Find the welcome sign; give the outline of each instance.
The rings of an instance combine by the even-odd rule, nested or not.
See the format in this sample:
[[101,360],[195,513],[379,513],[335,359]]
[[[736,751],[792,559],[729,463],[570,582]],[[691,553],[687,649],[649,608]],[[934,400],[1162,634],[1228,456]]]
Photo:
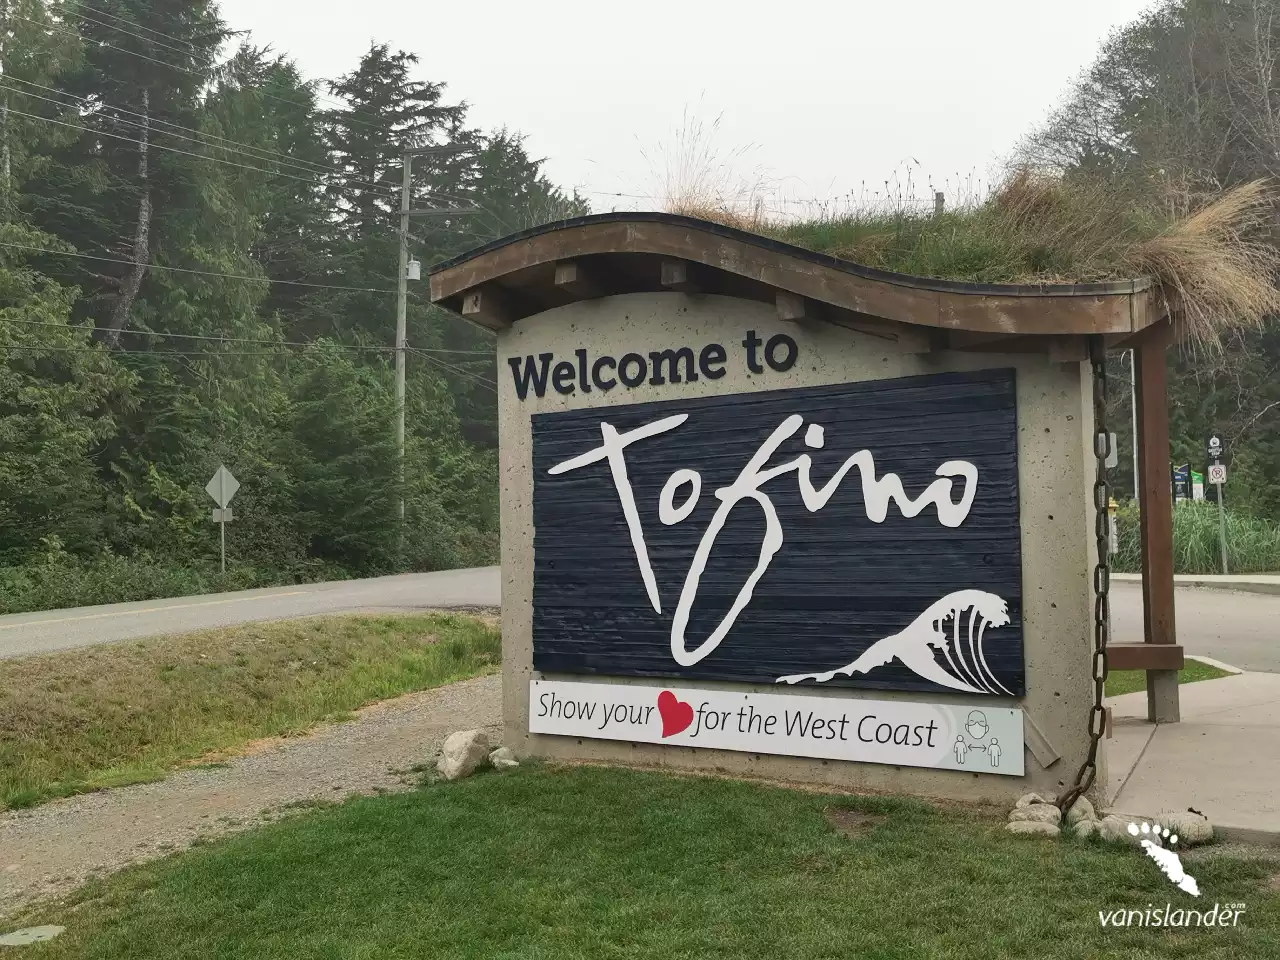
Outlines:
[[631,685],[534,680],[530,685],[530,731],[535,733],[708,748],[1020,776],[1024,775],[1023,712],[1010,708],[982,708],[897,701],[815,697]]
[[544,673],[658,677],[1016,696],[1025,692],[1021,627],[1021,571],[1014,373],[994,370],[535,414],[532,420],[534,495],[533,662]]

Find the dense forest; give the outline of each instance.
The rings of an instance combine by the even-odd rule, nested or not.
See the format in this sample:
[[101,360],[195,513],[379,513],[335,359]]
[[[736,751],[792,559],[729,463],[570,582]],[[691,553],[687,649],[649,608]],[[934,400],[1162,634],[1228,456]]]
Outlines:
[[[413,206],[470,210],[414,220],[410,254],[425,265],[524,226],[585,211],[585,205],[549,184],[517,135],[468,127],[466,112],[411,54],[375,43],[347,75],[306,81],[292,61],[233,31],[210,0],[0,0],[0,512],[0,611],[220,588],[490,562],[496,553],[496,412],[492,341],[486,333],[428,305],[424,284],[409,284],[406,467],[401,482],[395,437],[394,351],[401,161],[405,149],[452,145],[456,152],[416,159]],[[218,573],[218,538],[204,484],[222,462],[239,478],[225,578]]]
[[[212,0],[0,0],[0,612],[486,562],[497,554],[495,372],[490,335],[428,305],[423,283],[409,283],[406,469],[399,470],[393,376],[401,162],[406,148],[453,147],[415,162],[413,205],[444,211],[412,222],[411,255],[425,265],[529,225],[587,212],[586,203],[550,184],[518,135],[469,127],[466,110],[414,55],[377,43],[343,76],[306,80],[293,62],[222,21]],[[1018,148],[1012,167],[1048,171],[1063,184],[1089,184],[1163,220],[1185,216],[1233,186],[1280,175],[1280,0],[1167,0],[1111,36],[1056,109]],[[1183,348],[1171,355],[1173,459],[1202,467],[1204,437],[1221,432],[1232,455],[1228,505],[1258,522],[1280,520],[1280,325],[1272,320],[1231,330],[1220,347]],[[240,479],[225,576],[218,569],[218,533],[203,486],[221,462]],[[1119,354],[1111,365],[1113,427],[1121,439],[1116,495],[1131,489],[1128,372]],[[1280,553],[1273,525],[1260,535]]]
[[[1101,182],[1140,199],[1155,215],[1187,215],[1228,188],[1260,179],[1280,183],[1280,0],[1166,0],[1112,35],[1045,124],[1021,145],[1017,162],[1059,171],[1068,178]],[[1205,438],[1217,433],[1226,439],[1231,465],[1225,502],[1245,515],[1280,521],[1280,323],[1273,317],[1259,327],[1245,325],[1229,333],[1219,349],[1198,349],[1188,344],[1170,354],[1172,460],[1205,469]],[[1127,365],[1119,356],[1112,364],[1112,427],[1120,434],[1121,456],[1116,478],[1119,496],[1132,489],[1131,449],[1126,430],[1130,409]],[[1280,242],[1274,219],[1271,242]],[[1280,544],[1271,543],[1273,563]]]

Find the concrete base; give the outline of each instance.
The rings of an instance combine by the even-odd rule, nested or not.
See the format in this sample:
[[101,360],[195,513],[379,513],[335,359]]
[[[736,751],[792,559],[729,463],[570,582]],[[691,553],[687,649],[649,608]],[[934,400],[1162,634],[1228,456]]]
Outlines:
[[1113,739],[1109,741],[1111,811],[1143,816],[1193,807],[1209,817],[1217,834],[1255,843],[1264,840],[1280,843],[1280,753],[1275,740],[1280,729],[1280,674],[1247,673],[1181,686],[1182,723],[1152,725],[1146,721],[1146,695],[1140,692],[1111,699],[1113,714]]
[[1167,670],[1148,670],[1147,675],[1147,687],[1146,692],[1148,721],[1154,723],[1177,723],[1180,719],[1178,671]]

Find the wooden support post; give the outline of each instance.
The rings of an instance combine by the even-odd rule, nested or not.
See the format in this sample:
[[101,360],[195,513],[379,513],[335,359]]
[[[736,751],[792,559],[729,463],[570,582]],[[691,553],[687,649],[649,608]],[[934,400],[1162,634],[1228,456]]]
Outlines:
[[555,265],[554,286],[578,299],[593,299],[601,296],[603,285],[597,281],[592,272],[581,261],[560,261]]
[[662,260],[661,265],[661,285],[667,289],[692,294],[699,292],[699,287],[693,276],[693,271],[687,261],[681,260]]
[[779,320],[787,322],[798,322],[805,319],[809,314],[809,308],[804,297],[779,289],[775,294],[775,306]]
[[[1176,645],[1173,561],[1173,524],[1169,466],[1170,456],[1166,353],[1171,340],[1171,325],[1167,319],[1151,328],[1134,346],[1138,429],[1137,433],[1142,583],[1145,643]],[[1180,718],[1177,670],[1147,669],[1148,720],[1152,722],[1177,722]]]
[[516,317],[510,302],[510,297],[500,288],[493,284],[487,284],[466,292],[463,297],[461,313],[463,317],[493,330],[498,331],[510,326]]

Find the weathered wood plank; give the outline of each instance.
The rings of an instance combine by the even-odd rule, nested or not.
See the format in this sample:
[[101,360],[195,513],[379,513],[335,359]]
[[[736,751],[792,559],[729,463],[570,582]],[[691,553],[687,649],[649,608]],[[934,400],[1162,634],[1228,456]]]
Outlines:
[[[457,309],[458,298],[467,291],[521,269],[600,254],[638,254],[685,262],[688,281],[688,266],[733,274],[824,304],[901,323],[952,330],[999,334],[1129,334],[1159,314],[1149,308],[1150,292],[1077,295],[1052,292],[1001,294],[929,289],[929,281],[916,278],[886,279],[867,276],[718,233],[657,221],[604,221],[568,227],[489,250],[431,275],[431,298]],[[672,289],[655,276],[653,290]]]
[[661,286],[666,289],[692,294],[700,292],[700,288],[693,276],[694,272],[689,263],[685,261],[668,259],[661,262]]
[[605,295],[606,286],[587,265],[579,261],[570,260],[556,263],[553,284],[559,290],[569,294],[576,299],[593,299]]

